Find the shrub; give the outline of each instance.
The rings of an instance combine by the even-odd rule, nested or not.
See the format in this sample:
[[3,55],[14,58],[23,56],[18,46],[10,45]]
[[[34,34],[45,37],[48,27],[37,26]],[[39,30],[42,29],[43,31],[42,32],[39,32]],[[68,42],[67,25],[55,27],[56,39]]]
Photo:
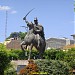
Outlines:
[[46,72],[50,75],[69,75],[69,71],[70,69],[66,62],[61,61],[57,60],[45,60],[41,59],[43,60],[37,60],[36,62],[40,72]]
[[34,72],[38,72],[38,70],[37,63],[36,65],[32,59],[31,59],[27,62],[29,62],[27,66],[24,68],[20,70],[20,75],[33,75]]

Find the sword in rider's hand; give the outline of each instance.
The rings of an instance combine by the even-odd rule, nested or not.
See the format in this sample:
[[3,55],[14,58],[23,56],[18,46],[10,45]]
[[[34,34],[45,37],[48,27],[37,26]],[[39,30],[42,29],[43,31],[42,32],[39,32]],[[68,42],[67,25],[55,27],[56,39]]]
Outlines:
[[33,10],[36,8],[34,8],[32,9],[27,13],[23,19],[24,20],[26,21],[26,18],[29,13]]
[[[29,13],[33,10],[34,10],[34,8],[32,9],[27,13],[23,19],[23,21],[24,19],[26,23],[27,22],[26,18]],[[28,33],[28,27],[24,26],[20,26],[22,27],[26,27],[25,28]]]

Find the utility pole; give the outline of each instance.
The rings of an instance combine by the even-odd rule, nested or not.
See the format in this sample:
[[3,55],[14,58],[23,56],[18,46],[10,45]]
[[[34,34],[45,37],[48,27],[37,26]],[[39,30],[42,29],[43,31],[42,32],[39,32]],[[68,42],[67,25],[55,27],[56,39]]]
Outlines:
[[6,17],[5,28],[5,41],[7,37],[7,19],[8,13],[6,9]]

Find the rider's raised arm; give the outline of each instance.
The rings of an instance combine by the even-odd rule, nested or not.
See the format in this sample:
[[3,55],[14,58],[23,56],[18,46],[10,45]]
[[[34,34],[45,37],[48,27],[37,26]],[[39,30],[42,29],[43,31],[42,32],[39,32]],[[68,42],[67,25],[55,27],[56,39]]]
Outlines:
[[26,19],[25,21],[28,26],[29,23]]
[[27,25],[29,24],[29,23],[26,18],[25,16],[23,19],[23,21],[24,19]]

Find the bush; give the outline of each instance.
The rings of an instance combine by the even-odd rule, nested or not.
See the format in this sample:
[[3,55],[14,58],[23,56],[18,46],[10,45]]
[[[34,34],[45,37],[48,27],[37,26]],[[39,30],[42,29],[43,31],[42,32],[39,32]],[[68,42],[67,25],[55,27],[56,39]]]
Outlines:
[[29,62],[28,65],[24,68],[20,70],[20,75],[33,75],[34,72],[38,72],[38,68],[37,63],[36,65],[32,59],[31,59],[27,62]]
[[14,68],[10,68],[5,71],[5,75],[17,75],[17,73],[15,69]]
[[61,61],[57,60],[45,60],[41,59],[43,60],[37,60],[36,62],[40,72],[46,72],[50,75],[69,75],[69,71],[70,69],[66,62]]
[[70,48],[72,49],[69,49],[66,53],[64,57],[64,61],[66,61],[71,68],[74,69],[75,69],[75,48]]
[[47,49],[49,50],[45,50],[44,55],[43,55],[45,59],[52,59],[52,60],[56,59],[56,55],[57,51],[54,49]]
[[10,62],[7,51],[6,52],[6,47],[2,44],[0,44],[0,75],[4,75],[4,71],[8,66]]

